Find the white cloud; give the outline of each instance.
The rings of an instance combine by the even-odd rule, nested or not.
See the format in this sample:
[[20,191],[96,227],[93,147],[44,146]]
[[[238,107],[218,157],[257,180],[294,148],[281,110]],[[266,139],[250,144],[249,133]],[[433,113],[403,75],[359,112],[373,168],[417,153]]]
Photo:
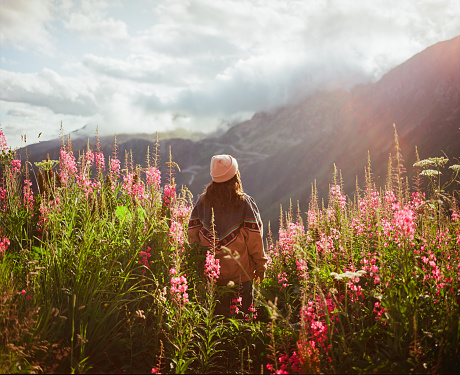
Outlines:
[[38,73],[17,73],[4,70],[0,70],[0,100],[11,102],[25,103],[36,106],[46,107],[50,109],[55,113],[87,116],[97,112],[97,105],[94,93],[95,85],[92,85],[88,80],[84,81],[74,78],[64,78],[52,70],[44,68],[42,72]]
[[[80,116],[56,114],[48,108],[21,103],[8,102],[0,100],[0,118],[3,118],[1,124],[9,146],[13,148],[21,147],[41,141],[51,140],[59,137],[61,120],[63,125],[65,133],[67,134],[74,130],[81,128],[88,122],[88,118]],[[27,143],[22,142],[25,135]],[[9,119],[5,123],[4,119]]]
[[53,35],[47,25],[53,20],[53,10],[54,6],[52,0],[33,1],[25,0],[2,0],[0,12],[0,46],[12,46],[19,49],[24,50],[28,49],[37,50],[41,53],[50,54],[54,52]]
[[106,42],[114,43],[127,42],[129,37],[128,34],[126,24],[122,21],[111,18],[104,18],[97,14],[91,13],[87,14],[83,13],[71,13],[68,20],[64,21],[64,25],[67,30],[71,31],[83,36],[102,40]]

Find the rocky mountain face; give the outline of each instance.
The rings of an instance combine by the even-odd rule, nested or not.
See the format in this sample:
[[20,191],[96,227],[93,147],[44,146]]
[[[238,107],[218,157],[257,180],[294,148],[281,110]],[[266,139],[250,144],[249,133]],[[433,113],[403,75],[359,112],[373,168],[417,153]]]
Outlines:
[[[428,48],[386,74],[378,82],[355,87],[350,91],[341,90],[320,92],[287,106],[268,112],[257,113],[251,120],[236,125],[220,136],[196,141],[175,138],[160,142],[162,166],[166,162],[170,145],[173,158],[181,168],[181,172],[176,174],[176,182],[187,186],[196,197],[209,181],[209,163],[213,154],[229,153],[238,159],[245,190],[254,197],[260,208],[264,221],[276,224],[281,203],[286,209],[291,198],[294,205],[298,199],[302,212],[307,210],[312,183],[315,183],[323,198],[327,198],[328,188],[333,179],[334,164],[341,173],[346,194],[352,198],[358,177],[359,186],[364,186],[364,169],[370,156],[375,182],[382,187],[385,182],[389,157],[395,154],[393,123],[398,131],[400,148],[408,170],[415,161],[415,149],[416,145],[421,158],[446,155],[450,158],[460,157],[460,36]],[[144,165],[148,145],[153,151],[154,135],[143,134],[117,135],[120,160],[126,151],[132,150],[134,163]],[[33,161],[45,159],[48,152],[52,159],[58,159],[60,142],[56,140],[28,146],[29,159]],[[105,155],[112,154],[113,138],[104,137],[102,143]],[[72,139],[75,150],[85,149],[87,139]],[[94,138],[90,143],[94,148]]]

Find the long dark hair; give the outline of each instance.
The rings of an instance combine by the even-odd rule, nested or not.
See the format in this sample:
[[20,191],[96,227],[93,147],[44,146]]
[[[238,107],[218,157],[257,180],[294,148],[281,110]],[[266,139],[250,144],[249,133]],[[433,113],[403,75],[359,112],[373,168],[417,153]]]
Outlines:
[[244,200],[244,193],[241,180],[240,173],[238,170],[234,177],[227,181],[219,183],[212,181],[206,186],[203,192],[202,199],[204,205],[212,207],[216,209],[221,209],[229,206],[237,208],[240,202]]

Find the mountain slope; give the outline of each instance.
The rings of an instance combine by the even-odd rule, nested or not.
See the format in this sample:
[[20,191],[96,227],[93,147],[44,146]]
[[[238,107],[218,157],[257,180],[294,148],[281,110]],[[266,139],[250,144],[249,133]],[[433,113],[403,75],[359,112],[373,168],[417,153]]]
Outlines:
[[[385,183],[388,160],[391,152],[394,156],[394,138],[393,123],[397,126],[401,148],[407,167],[414,163],[416,145],[421,157],[441,156],[443,151],[450,157],[460,157],[460,70],[458,66],[460,59],[460,36],[428,48],[386,74],[378,82],[359,86],[348,92],[343,90],[319,92],[295,103],[270,112],[258,113],[250,120],[232,127],[223,135],[194,142],[182,139],[170,139],[161,142],[162,164],[166,161],[170,145],[174,160],[180,165],[182,172],[176,175],[176,183],[187,185],[196,196],[209,181],[209,163],[213,154],[230,153],[238,159],[245,189],[258,203],[265,221],[276,222],[280,204],[287,205],[291,197],[294,203],[299,198],[303,212],[307,209],[311,186],[315,181],[324,198],[333,179],[334,163],[342,173],[346,194],[353,195],[357,175],[361,187],[369,151],[376,183]],[[126,150],[132,150],[135,163],[143,165],[148,145],[152,152],[153,136],[119,135],[120,159]],[[29,146],[30,160],[43,160],[49,151],[51,158],[58,158],[57,142],[45,142],[38,145]],[[102,138],[105,155],[112,154],[112,138]],[[87,140],[75,140],[74,144],[78,150],[85,146]]]

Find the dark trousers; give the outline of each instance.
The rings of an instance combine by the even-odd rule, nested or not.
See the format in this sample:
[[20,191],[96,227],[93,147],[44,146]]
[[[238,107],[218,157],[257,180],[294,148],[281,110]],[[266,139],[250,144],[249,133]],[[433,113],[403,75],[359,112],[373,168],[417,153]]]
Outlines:
[[[218,287],[217,294],[217,299],[215,310],[215,314],[220,315],[227,317],[227,318],[231,316],[231,306],[236,304],[238,306],[239,310],[246,314],[250,313],[249,312],[249,308],[253,302],[253,282],[254,281],[250,280],[245,282],[239,283],[235,283],[235,287],[231,288],[225,286],[221,287]],[[242,304],[241,306],[237,303],[231,301],[236,299],[241,296],[242,298]]]

